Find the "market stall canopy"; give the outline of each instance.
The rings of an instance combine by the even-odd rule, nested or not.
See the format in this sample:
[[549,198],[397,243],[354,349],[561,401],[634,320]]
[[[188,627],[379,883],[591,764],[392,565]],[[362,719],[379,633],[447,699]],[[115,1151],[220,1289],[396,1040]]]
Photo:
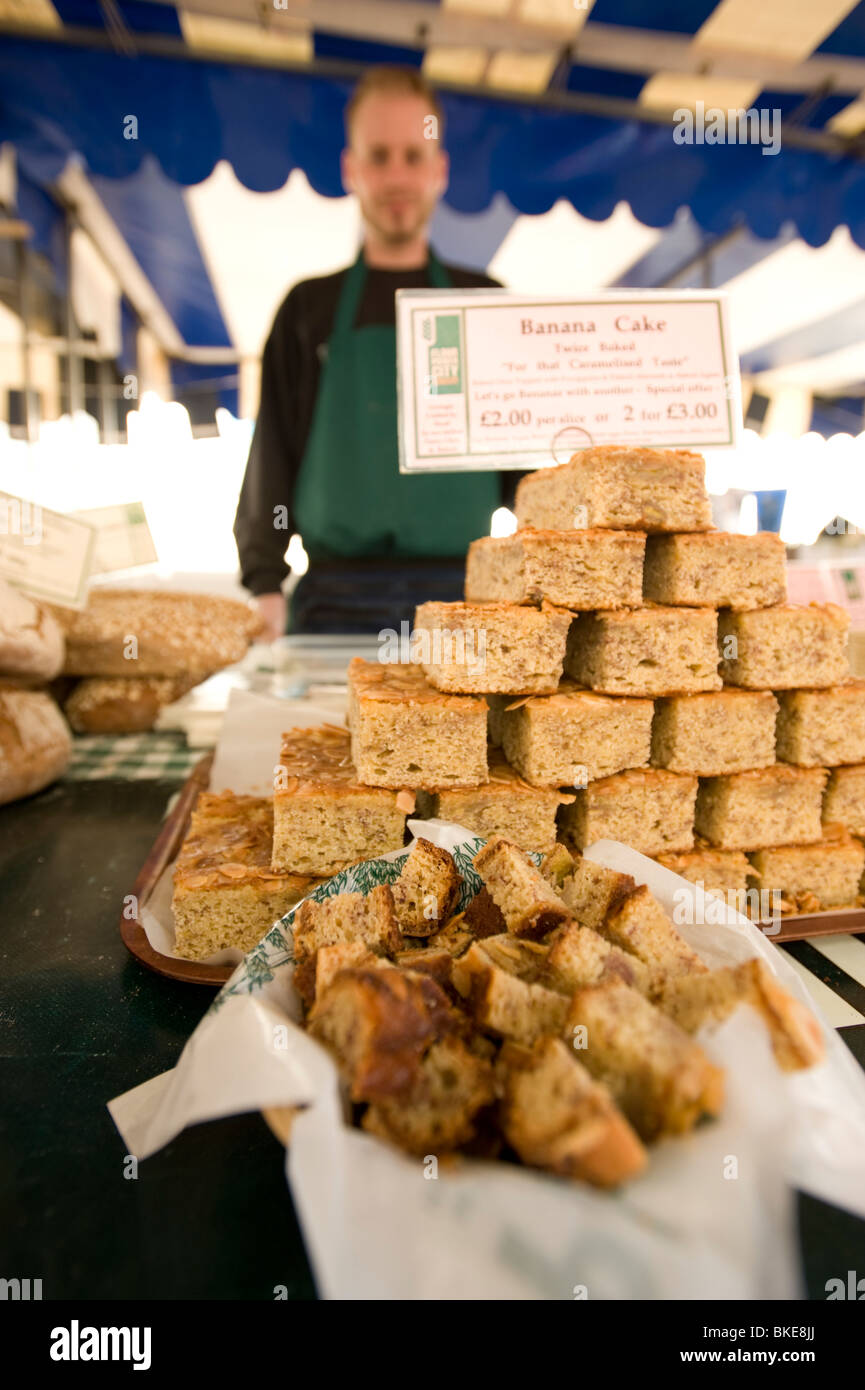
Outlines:
[[[407,0],[276,0],[265,14],[249,0],[191,0],[183,7],[143,0],[0,0],[0,136],[17,150],[19,212],[34,228],[34,244],[59,264],[55,193],[122,266],[123,299],[146,313],[165,351],[193,371],[258,352],[273,310],[292,281],[345,264],[357,243],[357,208],[341,194],[342,108],[354,77],[372,61],[418,65],[442,85],[452,182],[434,225],[434,242],[444,257],[481,267],[522,288],[582,291],[608,285],[725,284],[734,296],[745,371],[772,384],[801,383],[827,392],[859,388],[865,375],[865,165],[861,135],[865,120],[865,2],[790,0],[667,0],[649,5],[636,0]],[[675,143],[670,116],[700,100],[722,109],[752,107],[781,115],[783,138],[775,155],[757,143]],[[90,296],[90,317],[107,317],[105,286]]]

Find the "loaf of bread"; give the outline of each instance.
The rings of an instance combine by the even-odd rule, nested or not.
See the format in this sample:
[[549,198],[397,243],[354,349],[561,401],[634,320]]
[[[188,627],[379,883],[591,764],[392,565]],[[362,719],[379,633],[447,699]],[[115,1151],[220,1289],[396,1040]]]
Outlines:
[[60,673],[64,658],[64,641],[62,629],[48,609],[0,579],[0,679],[41,683],[53,680]]
[[68,765],[72,744],[68,728],[57,705],[46,693],[0,685],[0,804],[11,802],[40,790],[61,775]]
[[129,734],[151,730],[161,710],[182,696],[198,682],[195,677],[109,678],[92,677],[78,681],[62,705],[72,731],[84,734]]
[[52,609],[66,636],[65,674],[106,677],[194,677],[196,681],[243,658],[250,642],[261,630],[260,620],[250,607],[237,600],[192,593],[93,588],[84,611]]

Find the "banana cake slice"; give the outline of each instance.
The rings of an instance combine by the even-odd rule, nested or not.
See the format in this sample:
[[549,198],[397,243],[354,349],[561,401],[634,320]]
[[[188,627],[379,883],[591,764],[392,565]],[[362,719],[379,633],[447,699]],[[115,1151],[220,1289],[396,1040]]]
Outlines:
[[349,703],[348,720],[351,731],[351,756],[361,782],[369,785],[399,789],[405,787],[470,786],[487,780],[487,704],[481,696],[443,693],[428,681],[419,665],[366,661],[358,657],[351,660],[348,670]]
[[651,532],[706,531],[712,527],[711,506],[705,483],[705,462],[701,455],[691,451],[615,446],[600,446],[580,450],[565,464],[540,468],[521,479],[516,490],[515,509],[520,529],[527,527],[565,530],[596,527]]
[[189,831],[180,851],[174,873],[173,905],[176,953],[186,959],[199,960],[230,946],[248,952],[286,912],[317,885],[319,878],[271,868],[274,818],[270,799],[227,793],[202,793],[191,818]]
[[329,876],[350,865],[399,848],[403,845],[406,815],[414,809],[414,791],[365,786],[351,760],[349,730],[337,726],[323,725],[310,728],[294,728],[283,734],[280,760],[274,775],[274,830],[272,866],[278,870]]
[[643,533],[593,528],[579,531],[522,529],[507,537],[486,536],[472,542],[467,553],[465,595],[467,603],[496,601],[522,604],[547,602],[576,611],[600,608],[640,607],[642,603],[643,562],[646,539]]

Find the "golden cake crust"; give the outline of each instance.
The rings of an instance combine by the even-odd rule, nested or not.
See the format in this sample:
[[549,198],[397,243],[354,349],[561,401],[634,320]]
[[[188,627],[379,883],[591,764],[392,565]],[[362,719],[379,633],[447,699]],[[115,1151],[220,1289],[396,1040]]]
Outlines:
[[462,711],[475,712],[480,709],[487,710],[487,704],[482,696],[439,691],[427,681],[421,666],[408,663],[391,663],[371,662],[355,656],[348,665],[349,682],[354,688],[357,698],[363,702],[388,702],[432,705]]
[[178,856],[174,876],[175,893],[180,894],[196,890],[250,886],[265,889],[295,888],[299,891],[318,882],[314,877],[274,871],[271,866],[273,834],[273,809],[269,799],[235,794],[228,791],[220,794],[202,793],[192,817],[189,832]]
[[278,775],[275,781],[274,794],[276,799],[308,796],[317,798],[328,797],[339,798],[350,792],[361,793],[371,798],[390,801],[397,797],[397,806],[408,811],[414,810],[414,793],[406,788],[398,791],[361,784],[351,759],[349,730],[340,726],[326,724],[310,728],[293,728],[283,734]]

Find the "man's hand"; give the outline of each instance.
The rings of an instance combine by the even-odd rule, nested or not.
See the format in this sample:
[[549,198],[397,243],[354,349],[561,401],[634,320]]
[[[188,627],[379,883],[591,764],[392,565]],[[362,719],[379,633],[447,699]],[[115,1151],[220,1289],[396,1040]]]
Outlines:
[[278,592],[259,595],[256,600],[259,613],[268,630],[263,634],[265,640],[273,640],[285,634],[287,611],[286,599],[282,593]]

